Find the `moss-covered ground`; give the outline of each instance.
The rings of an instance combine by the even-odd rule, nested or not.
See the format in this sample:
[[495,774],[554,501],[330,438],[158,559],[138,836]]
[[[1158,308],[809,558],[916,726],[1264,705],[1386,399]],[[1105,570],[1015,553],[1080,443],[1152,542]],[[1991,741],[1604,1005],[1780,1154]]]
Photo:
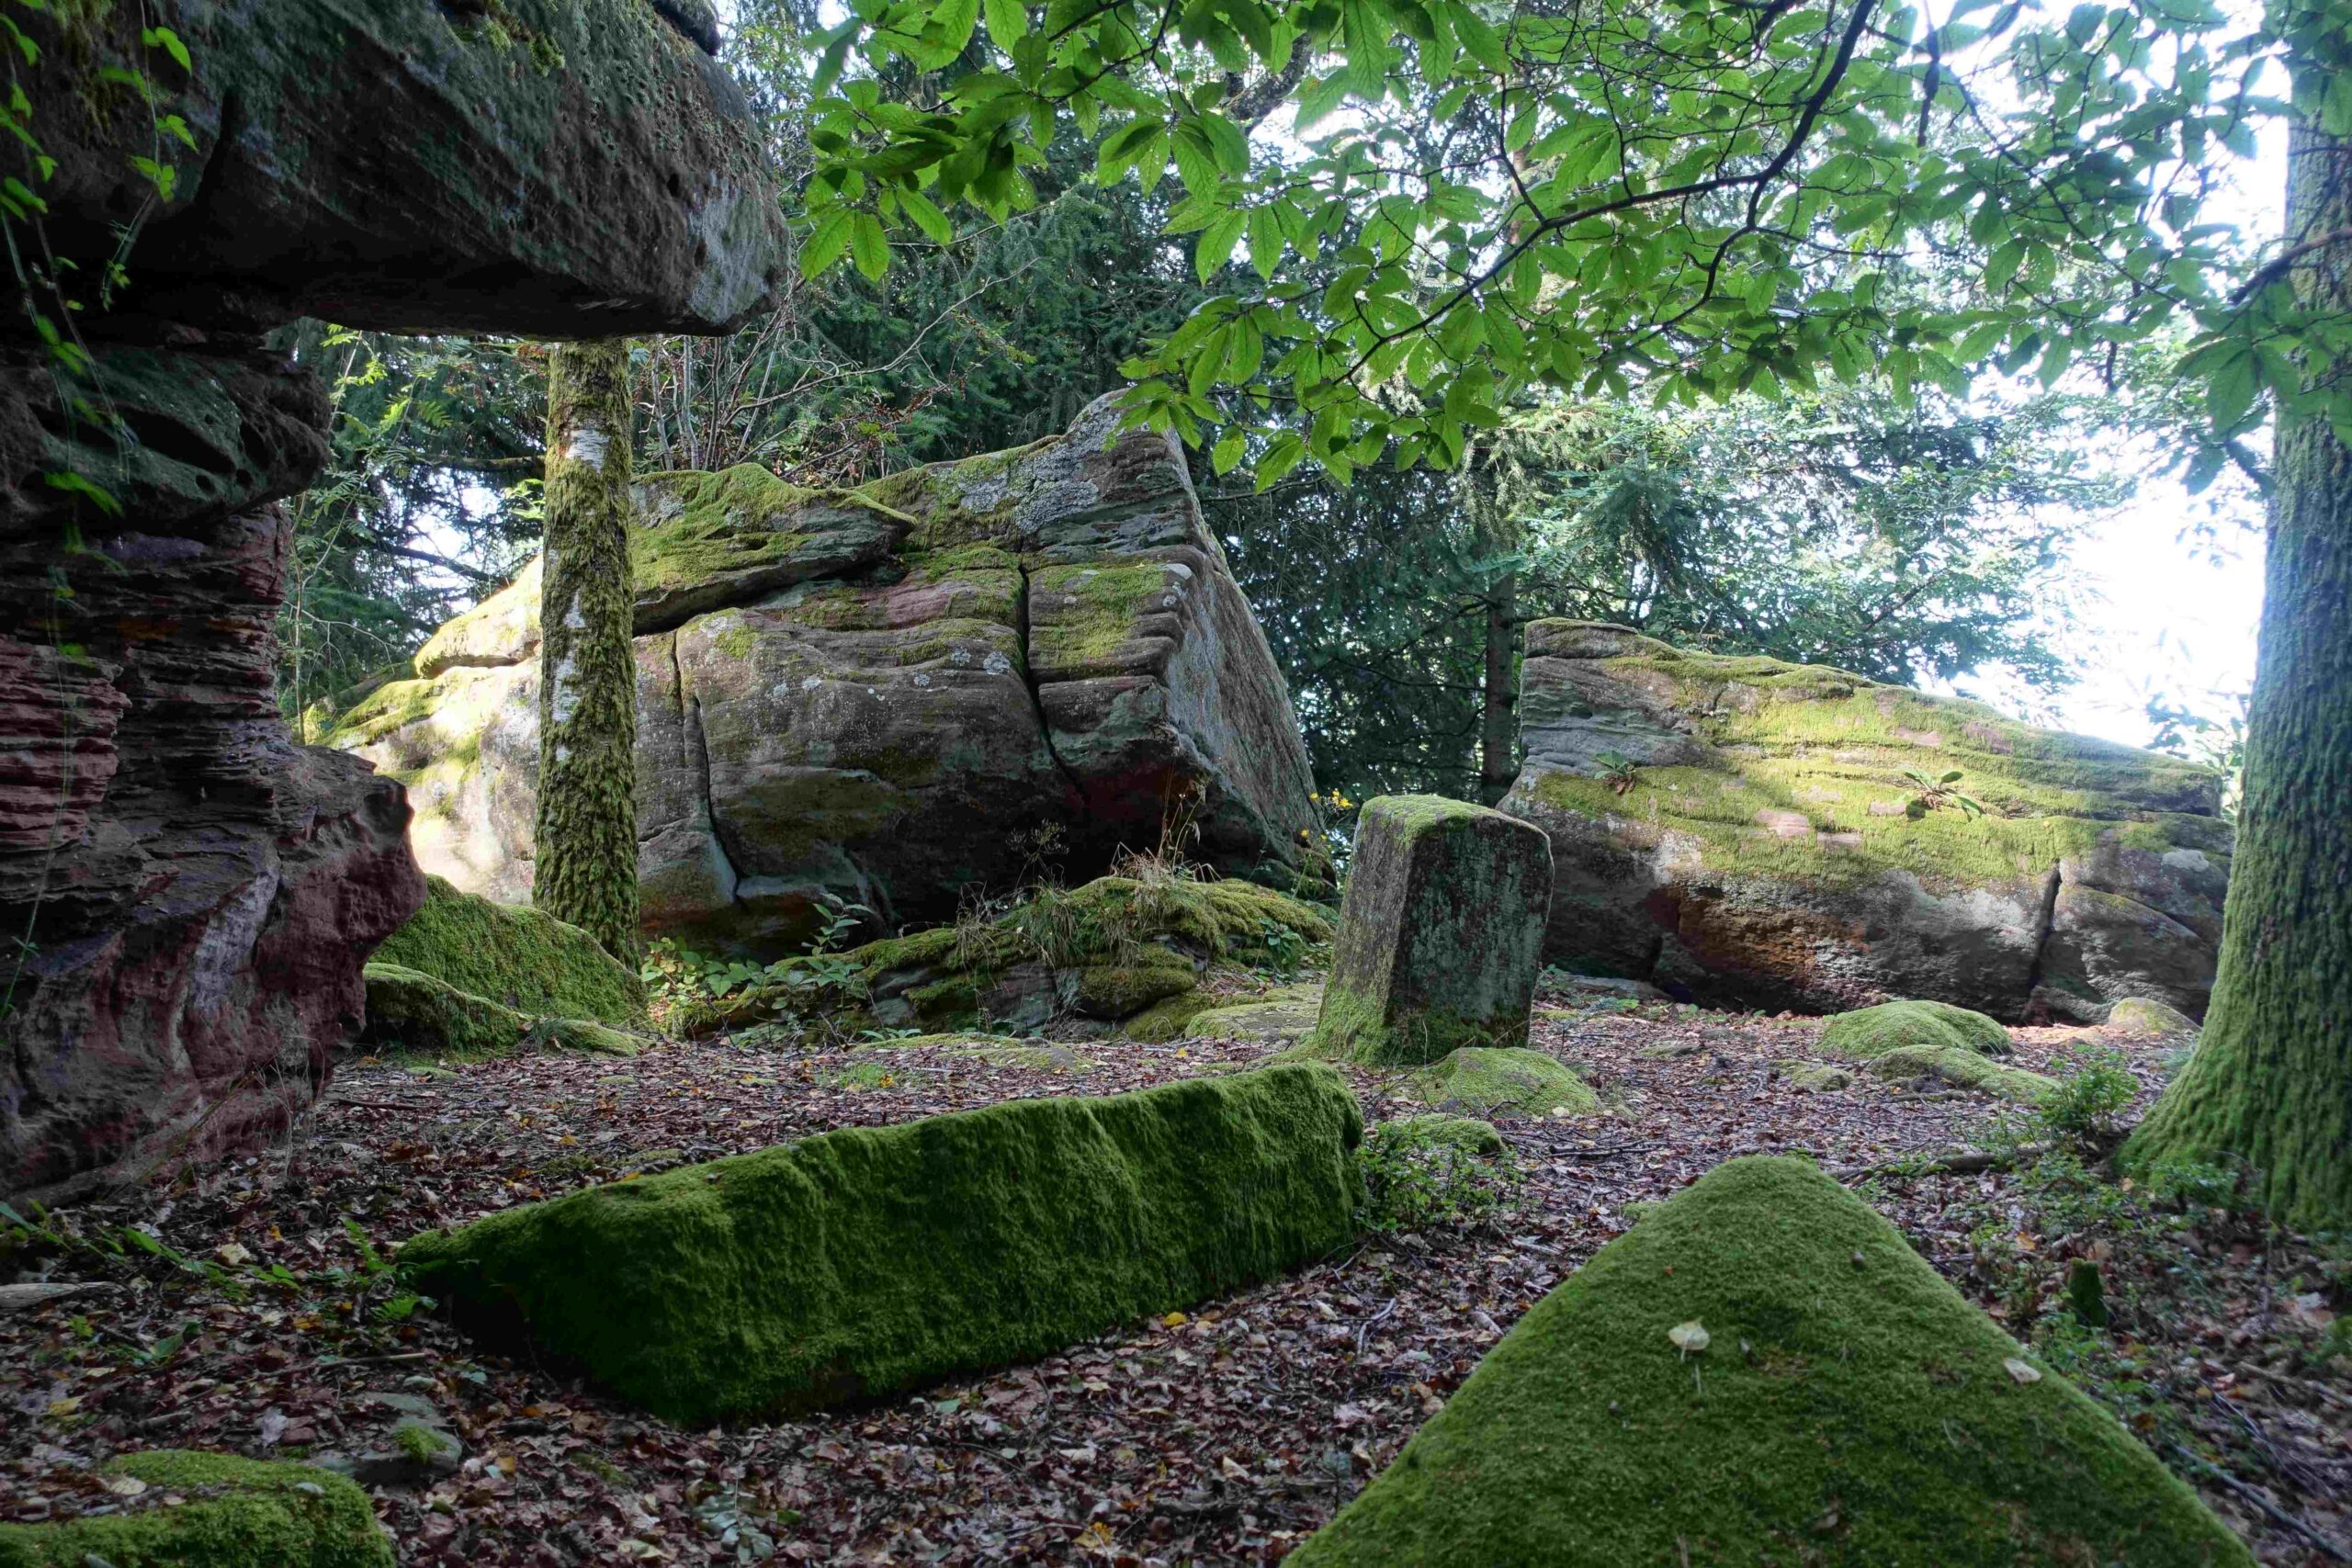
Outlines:
[[444,879],[433,875],[424,908],[377,949],[375,961],[424,973],[458,989],[518,1012],[590,1020],[624,1030],[645,1024],[643,985],[635,973],[611,957],[587,933],[526,907],[503,905],[458,890]]
[[2133,1568],[2220,1568],[2254,1562],[2243,1545],[2113,1417],[2043,1366],[1935,1273],[1883,1219],[1804,1161],[1761,1157],[1730,1161],[1644,1218],[1538,1304],[1363,1495],[1290,1560],[1304,1568],[1360,1564],[1795,1564],[1888,1568],[2015,1568],[2023,1563],[2133,1564]]
[[809,1408],[921,1385],[954,1373],[1043,1355],[1143,1313],[1164,1313],[1323,1256],[1350,1239],[1361,1182],[1352,1156],[1362,1130],[1352,1098],[1329,1068],[1300,1065],[1102,1099],[1026,1100],[889,1128],[854,1129],[508,1212],[456,1232],[422,1235],[401,1249],[405,1276],[480,1327],[577,1363],[628,1402],[689,1424]]
[[367,1494],[344,1477],[311,1467],[191,1450],[156,1450],[123,1455],[102,1467],[120,1512],[44,1525],[0,1524],[0,1568],[392,1568],[392,1542],[378,1524]]

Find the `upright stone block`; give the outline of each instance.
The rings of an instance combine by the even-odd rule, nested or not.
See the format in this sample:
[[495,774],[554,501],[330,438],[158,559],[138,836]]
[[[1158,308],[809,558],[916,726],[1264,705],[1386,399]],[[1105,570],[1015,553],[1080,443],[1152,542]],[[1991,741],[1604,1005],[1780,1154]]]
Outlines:
[[1550,900],[1553,859],[1547,836],[1521,819],[1473,805],[1426,795],[1381,797],[1363,807],[1339,935],[1315,1038],[1319,1054],[1412,1065],[1437,1060],[1460,1046],[1524,1046]]

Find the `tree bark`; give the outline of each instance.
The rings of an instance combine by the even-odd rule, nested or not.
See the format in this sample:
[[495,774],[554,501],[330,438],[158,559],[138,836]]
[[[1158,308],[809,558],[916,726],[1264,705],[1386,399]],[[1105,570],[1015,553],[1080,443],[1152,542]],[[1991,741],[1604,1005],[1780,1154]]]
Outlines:
[[1516,572],[1504,574],[1490,592],[1486,602],[1480,782],[1483,803],[1493,806],[1508,793],[1515,777],[1516,705],[1513,658],[1517,617]]
[[[2128,1163],[2143,1166],[2165,1157],[2244,1160],[2256,1174],[2256,1191],[2274,1217],[2306,1229],[2352,1224],[2352,453],[2324,416],[2281,416],[2278,431],[2258,665],[2248,719],[2245,790],[2213,1002],[2195,1056],[2125,1149]],[[2287,235],[2289,247],[2352,224],[2352,144],[2299,121],[2290,138]],[[2352,310],[2352,245],[2317,248],[2292,273],[2302,305],[2335,315]]]
[[636,724],[631,574],[628,550],[633,427],[625,341],[557,344],[550,355],[546,457],[539,771],[533,900],[539,909],[586,930],[613,955],[634,967],[638,950],[639,896],[634,791]]

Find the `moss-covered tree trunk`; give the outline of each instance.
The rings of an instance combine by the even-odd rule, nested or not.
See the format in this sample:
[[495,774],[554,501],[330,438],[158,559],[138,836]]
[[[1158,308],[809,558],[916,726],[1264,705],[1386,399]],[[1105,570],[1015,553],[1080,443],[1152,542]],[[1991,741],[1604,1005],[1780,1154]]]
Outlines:
[[[2134,1138],[2128,1154],[2137,1164],[2168,1156],[2242,1157],[2260,1173],[2262,1195],[2273,1214],[2307,1229],[2352,1225],[2352,453],[2324,417],[2282,418],[2278,436],[2259,660],[2248,723],[2244,802],[2213,1001],[2196,1055]],[[2290,136],[2287,238],[2290,245],[2352,231],[2352,144],[2300,123]],[[2352,245],[2335,238],[2301,257],[2292,275],[2305,308],[2337,316],[2352,308]]]
[[557,345],[550,355],[546,448],[540,739],[534,901],[539,909],[584,929],[617,958],[635,965],[639,907],[635,801],[635,670],[632,648],[632,582],[628,548],[632,429],[626,342],[613,340]]

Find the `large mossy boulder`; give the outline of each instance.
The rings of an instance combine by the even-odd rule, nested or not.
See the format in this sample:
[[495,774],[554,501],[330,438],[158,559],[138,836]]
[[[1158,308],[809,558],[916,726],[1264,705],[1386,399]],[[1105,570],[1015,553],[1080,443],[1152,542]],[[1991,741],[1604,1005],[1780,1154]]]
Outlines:
[[[869,908],[882,931],[952,919],[968,897],[1012,886],[1046,853],[1080,879],[1161,841],[1172,812],[1197,827],[1196,854],[1217,870],[1289,885],[1327,875],[1306,756],[1283,680],[1201,509],[1172,437],[1119,428],[1119,409],[1107,398],[1084,410],[1068,434],[1022,448],[909,470],[854,491],[801,490],[752,467],[641,478],[631,555],[637,592],[639,865],[645,928],[699,948],[777,957],[811,933],[826,897]],[[408,784],[419,813],[411,835],[424,866],[469,890],[520,902],[530,889],[537,782],[537,571],[441,629],[404,671],[311,715],[314,732]]]
[[[1978,703],[1929,695],[1829,668],[1684,651],[1620,626],[1548,620],[1529,627],[1521,708],[1526,765],[1501,807],[1543,828],[1551,838],[1556,878],[1545,956],[1564,967],[1652,981],[1684,998],[1718,1005],[1829,1012],[1905,997],[1951,1001],[2012,1022],[2040,1017],[2096,1023],[2119,996],[2148,996],[2200,1017],[2212,982],[2232,843],[2215,773],[2162,755],[2019,724]],[[1949,791],[1983,804],[1983,815],[1969,813]]]
[[1377,797],[1362,807],[1337,941],[1314,1038],[1317,1054],[1377,1063],[1425,1064],[1463,1046],[1524,1047],[1552,881],[1551,852],[1544,834],[1514,818],[1466,803],[1425,795]]
[[119,1511],[36,1525],[0,1524],[0,1568],[392,1568],[392,1541],[376,1519],[368,1494],[345,1477],[308,1466],[187,1450],[154,1450],[120,1456],[101,1467],[113,1483],[107,1501]]
[[643,984],[637,974],[612,957],[585,931],[533,908],[502,905],[458,890],[438,876],[427,878],[427,897],[420,911],[385,941],[365,969],[367,1012],[363,1039],[373,1049],[474,1058],[503,1055],[530,1044],[617,1055],[633,1054],[640,1043],[634,1034],[648,1028]]
[[682,1424],[789,1412],[888,1393],[950,1375],[1045,1355],[1146,1313],[1162,1313],[1272,1276],[1345,1244],[1353,1234],[1362,1124],[1352,1097],[1331,1068],[1302,1063],[1103,1098],[1023,1100],[890,1127],[854,1128],[501,1213],[453,1233],[425,1233],[401,1248],[400,1264],[417,1289],[450,1303],[465,1325],[569,1360],[628,1402]]
[[1777,1156],[1730,1161],[1646,1215],[1528,1313],[1378,1479],[1290,1560],[1300,1567],[1539,1563],[1578,1568],[1692,1562],[1724,1568],[1806,1563],[1824,1568],[2018,1568],[2021,1564],[2131,1564],[2134,1568],[2251,1568],[2252,1555],[2179,1480],[2087,1395],[2024,1356],[2016,1342],[1947,1284],[1883,1218],[1807,1163]]
[[968,920],[867,944],[839,954],[792,959],[774,966],[769,979],[716,1003],[688,1009],[670,1020],[677,1032],[695,1035],[781,1018],[826,1019],[841,1028],[1035,1029],[1069,1016],[1111,1022],[1145,1019],[1143,1038],[1172,1038],[1192,1015],[1216,1004],[1197,988],[1201,976],[1216,963],[1273,964],[1277,939],[1303,949],[1330,941],[1335,927],[1326,910],[1252,882],[1158,875],[1102,877],[1073,890],[1039,886],[993,920]]

